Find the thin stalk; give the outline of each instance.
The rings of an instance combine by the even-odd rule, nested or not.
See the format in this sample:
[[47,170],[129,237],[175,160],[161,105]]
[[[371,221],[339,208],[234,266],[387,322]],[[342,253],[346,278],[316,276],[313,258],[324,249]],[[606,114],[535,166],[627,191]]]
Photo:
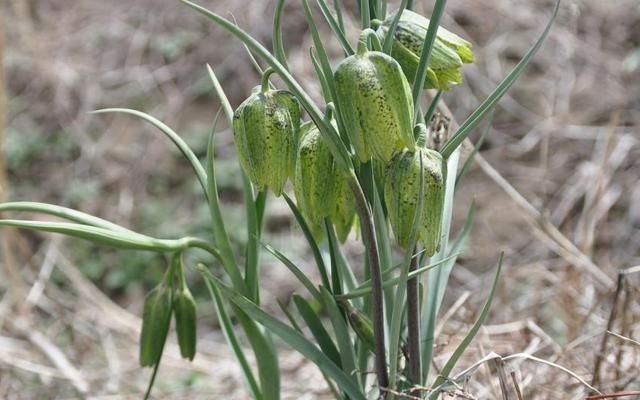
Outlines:
[[373,218],[363,191],[354,174],[350,174],[349,185],[354,195],[356,206],[362,229],[363,238],[366,248],[369,261],[370,271],[372,286],[372,301],[371,308],[374,337],[375,368],[379,387],[386,388],[389,383],[386,361],[385,352],[384,310],[383,301],[383,294],[380,261],[378,251]]
[[[408,340],[409,366],[409,378],[412,383],[416,385],[420,384],[421,380],[421,354],[420,343],[421,339],[420,334],[420,320],[419,281],[418,276],[407,280],[407,306]],[[418,257],[413,257],[411,261],[409,272],[417,271],[418,266]],[[414,248],[415,253],[418,247]]]

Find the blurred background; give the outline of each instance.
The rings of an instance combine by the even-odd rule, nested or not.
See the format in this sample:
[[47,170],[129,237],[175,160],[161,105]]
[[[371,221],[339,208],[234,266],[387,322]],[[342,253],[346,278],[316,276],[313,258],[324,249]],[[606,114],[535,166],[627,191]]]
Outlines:
[[[640,390],[640,346],[605,331],[640,340],[639,272],[618,280],[618,271],[640,265],[640,3],[636,0],[564,0],[552,32],[536,58],[485,123],[472,136],[474,142],[485,128],[490,131],[480,150],[486,162],[473,166],[457,197],[455,230],[459,227],[473,198],[478,211],[468,248],[453,271],[437,342],[436,371],[480,311],[500,251],[505,251],[505,269],[490,318],[461,365],[468,365],[492,351],[503,355],[524,352],[564,366],[587,381],[605,391]],[[200,156],[205,158],[207,139],[218,104],[204,65],[213,66],[233,105],[237,106],[260,80],[240,42],[176,0],[13,0],[0,3],[0,52],[4,65],[4,80],[0,78],[0,195],[3,200],[31,200],[58,204],[88,212],[146,234],[168,238],[186,234],[209,237],[208,212],[190,168],[167,139],[140,120],[124,115],[89,115],[89,111],[105,107],[129,107],[150,113],[178,131]],[[121,399],[142,397],[151,371],[138,368],[137,346],[143,297],[163,274],[166,260],[155,254],[107,249],[53,235],[4,229],[0,230],[0,399],[78,398]],[[552,0],[448,0],[443,26],[472,41],[477,63],[464,67],[465,83],[442,98],[461,123],[513,67],[539,35],[552,11]],[[248,398],[241,376],[217,326],[214,311],[198,278],[191,281],[199,304],[199,352],[193,364],[181,360],[172,336],[156,385],[155,398]],[[240,246],[245,237],[241,182],[231,132],[224,126],[216,140],[216,164],[224,214],[235,245]],[[584,398],[580,381],[547,365],[523,360],[511,365],[528,399]],[[294,74],[318,100],[319,90],[308,55],[311,44],[300,1],[286,2],[283,36]],[[264,239],[315,274],[310,253],[285,205],[270,198]],[[206,1],[199,3],[228,17],[269,47],[275,1]],[[282,347],[283,399],[330,399],[318,372],[297,353]],[[278,315],[277,299],[286,302],[299,287],[287,270],[265,254],[263,260],[263,296],[267,309]],[[498,381],[493,370],[480,367],[466,389],[477,398],[500,398]],[[358,26],[354,1],[347,1],[348,36],[355,40]],[[322,23],[329,51],[339,61],[340,48]],[[363,249],[353,237],[346,245],[347,254],[359,260]],[[432,1],[416,1],[418,11],[429,14]]]

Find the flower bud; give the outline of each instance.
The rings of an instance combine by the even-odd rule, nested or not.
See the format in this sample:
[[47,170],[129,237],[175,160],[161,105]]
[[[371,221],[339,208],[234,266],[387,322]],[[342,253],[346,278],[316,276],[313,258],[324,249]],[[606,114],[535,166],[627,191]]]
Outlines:
[[444,201],[444,180],[442,170],[443,157],[436,151],[420,147],[414,152],[406,150],[396,155],[391,161],[387,168],[384,193],[385,200],[392,229],[399,245],[405,249],[409,246],[410,236],[414,221],[420,193],[420,178],[422,169],[423,187],[423,205],[421,217],[418,227],[418,240],[423,244],[426,256],[431,256],[439,249]]
[[314,123],[310,121],[301,126],[301,137],[297,152],[294,179],[294,191],[298,205],[317,238],[322,236],[322,220],[333,213],[335,205],[335,183],[336,169],[333,157],[328,147]]
[[185,287],[176,291],[174,295],[173,308],[175,315],[175,321],[179,347],[182,357],[191,360],[195,357],[197,337],[196,335],[197,327],[197,307],[194,299],[189,289]]
[[[425,88],[434,88],[442,90],[449,90],[451,84],[459,84],[463,81],[460,69],[463,63],[470,63],[474,61],[474,56],[471,49],[471,43],[440,26],[437,31],[428,65],[425,81]],[[393,39],[392,55],[400,64],[408,79],[413,82],[416,74],[426,34],[430,20],[410,10],[404,10],[397,24]],[[381,25],[378,29],[378,34],[381,38],[385,37],[392,23],[396,13],[392,13]]]
[[366,349],[372,352],[374,351],[374,334],[372,322],[362,311],[352,306],[347,300],[339,302],[340,304],[346,312],[351,326],[354,331]]
[[252,182],[261,190],[268,187],[278,196],[282,193],[283,187],[287,180],[293,173],[295,144],[298,136],[301,113],[298,101],[290,92],[283,90],[273,90],[269,88],[267,77],[271,71],[266,71],[262,87],[255,88],[250,96],[235,111],[233,121],[234,138],[241,167]]
[[143,316],[142,327],[140,337],[140,346],[139,359],[141,367],[154,366],[159,360],[161,355],[168,330],[172,311],[172,289],[164,284],[161,284],[148,293],[145,299],[143,311]]
[[413,150],[415,146],[412,130],[414,110],[410,86],[398,62],[382,52],[366,50],[366,38],[361,38],[357,54],[348,57],[340,63],[334,74],[337,96],[336,100],[343,120],[344,127],[359,159],[364,162],[372,158],[388,161],[395,153],[405,147]]

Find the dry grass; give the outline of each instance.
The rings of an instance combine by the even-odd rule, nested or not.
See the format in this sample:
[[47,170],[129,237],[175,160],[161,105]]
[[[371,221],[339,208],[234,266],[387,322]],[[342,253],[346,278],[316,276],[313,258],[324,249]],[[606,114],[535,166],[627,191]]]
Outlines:
[[[463,216],[472,198],[476,198],[478,213],[469,248],[454,270],[438,335],[435,370],[443,364],[477,314],[499,251],[506,251],[506,267],[490,318],[455,374],[475,365],[466,384],[451,391],[452,397],[471,398],[584,399],[589,393],[586,383],[607,394],[640,391],[640,302],[638,297],[640,254],[640,69],[631,56],[640,49],[640,8],[635,0],[606,1],[564,1],[561,14],[543,50],[496,111],[491,133],[482,149],[483,161],[471,170],[459,194],[457,216]],[[164,138],[141,132],[141,123],[122,117],[107,119],[86,116],[86,110],[115,105],[140,107],[188,133],[208,124],[216,110],[203,67],[207,61],[215,66],[233,103],[237,105],[258,80],[240,44],[173,1],[76,1],[71,8],[66,0],[16,0],[4,8],[8,49],[6,59],[9,102],[8,137],[32,141],[63,141],[73,147],[68,155],[39,150],[17,168],[8,167],[12,198],[64,203],[138,229],[142,224],[136,206],[152,200],[158,194],[148,182],[153,177],[171,177],[174,186],[187,177],[188,169],[170,152]],[[14,236],[13,251],[27,287],[18,303],[6,295],[6,268],[0,271],[0,399],[58,398],[140,398],[150,372],[137,368],[137,339],[143,291],[138,284],[105,297],[68,252],[66,239],[23,233]],[[460,122],[507,72],[539,32],[550,10],[550,1],[485,0],[477,2],[449,0],[444,25],[473,40],[479,62],[465,69],[467,84],[444,98]],[[161,370],[157,398],[247,398],[240,374],[208,309],[202,307],[200,351],[193,365],[183,361],[172,343]],[[284,398],[329,399],[316,370],[298,355],[283,348]],[[300,5],[291,1],[285,36],[296,75],[311,78]],[[227,11],[265,43],[270,36],[270,24],[261,20],[273,11],[273,2],[253,2],[249,12],[243,1],[215,5],[217,11]],[[274,202],[270,224],[272,244],[303,260],[305,254],[295,250],[299,236],[286,213]],[[292,277],[273,261],[267,260],[266,299],[286,299],[297,287]],[[199,201],[192,192],[178,195],[162,192],[183,209],[174,211],[180,225],[195,221],[192,205]],[[229,132],[219,141],[219,159],[234,159]],[[67,188],[94,185],[95,195],[71,196]],[[232,206],[238,197],[231,184],[223,197]],[[356,257],[362,249],[351,244],[348,250]],[[150,229],[163,230],[161,222]]]

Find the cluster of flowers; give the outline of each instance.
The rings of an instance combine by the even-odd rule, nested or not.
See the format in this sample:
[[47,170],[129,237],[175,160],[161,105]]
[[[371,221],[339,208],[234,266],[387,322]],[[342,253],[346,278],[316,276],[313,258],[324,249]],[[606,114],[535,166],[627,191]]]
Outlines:
[[[343,130],[358,160],[362,163],[372,162],[383,173],[376,177],[381,183],[390,223],[399,246],[407,247],[421,193],[423,208],[419,224],[418,239],[423,245],[428,256],[438,251],[444,196],[443,158],[436,150],[425,146],[427,130],[423,123],[414,125],[414,105],[410,84],[415,78],[429,20],[406,9],[402,14],[394,31],[391,55],[368,49],[366,35],[362,36],[356,53],[342,60],[334,74],[336,94],[335,102],[340,118],[334,118],[333,105],[329,105],[326,117],[335,127]],[[340,240],[345,240],[355,221],[355,204],[348,185],[346,172],[337,166],[330,150],[313,121],[302,123],[300,106],[294,95],[288,91],[270,89],[268,77],[272,71],[267,71],[260,86],[235,111],[233,126],[236,147],[243,170],[254,184],[262,190],[269,188],[279,197],[288,178],[292,179],[298,205],[315,234],[322,235],[322,222],[326,217],[333,223]],[[443,28],[439,27],[426,73],[425,87],[446,90],[461,82],[461,65],[474,61],[470,43]],[[392,16],[386,20],[375,23],[376,35],[383,41],[393,22]]]

